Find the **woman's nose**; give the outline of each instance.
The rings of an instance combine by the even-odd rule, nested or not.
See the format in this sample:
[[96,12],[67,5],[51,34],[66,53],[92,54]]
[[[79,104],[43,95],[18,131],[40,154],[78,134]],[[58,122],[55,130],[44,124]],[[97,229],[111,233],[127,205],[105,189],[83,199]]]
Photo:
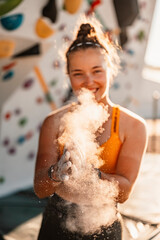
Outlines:
[[86,74],[85,80],[85,84],[88,86],[92,84],[94,80],[93,81],[93,76],[90,74]]

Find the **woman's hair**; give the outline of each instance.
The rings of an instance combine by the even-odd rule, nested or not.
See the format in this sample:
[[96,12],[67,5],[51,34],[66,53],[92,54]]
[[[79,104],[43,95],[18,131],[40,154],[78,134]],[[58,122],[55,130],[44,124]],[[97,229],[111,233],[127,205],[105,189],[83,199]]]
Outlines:
[[76,36],[75,38],[69,47],[66,53],[67,67],[67,73],[69,73],[69,57],[72,53],[82,49],[94,48],[98,48],[102,49],[105,56],[106,57],[107,65],[110,70],[110,77],[111,79],[115,76],[117,75],[119,68],[119,64],[120,62],[119,57],[117,53],[118,47],[114,42],[110,40],[109,35],[110,34],[105,33],[102,31],[102,27],[100,23],[95,18],[89,19],[83,18],[82,22],[79,26],[78,30],[76,30]]

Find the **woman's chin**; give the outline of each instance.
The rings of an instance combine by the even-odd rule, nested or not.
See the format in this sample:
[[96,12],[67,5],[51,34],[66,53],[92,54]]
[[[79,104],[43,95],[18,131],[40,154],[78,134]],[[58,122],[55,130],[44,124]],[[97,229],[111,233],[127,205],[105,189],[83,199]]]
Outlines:
[[99,103],[107,104],[107,99],[105,94],[102,96],[101,96],[97,94],[96,96],[95,94],[95,100]]

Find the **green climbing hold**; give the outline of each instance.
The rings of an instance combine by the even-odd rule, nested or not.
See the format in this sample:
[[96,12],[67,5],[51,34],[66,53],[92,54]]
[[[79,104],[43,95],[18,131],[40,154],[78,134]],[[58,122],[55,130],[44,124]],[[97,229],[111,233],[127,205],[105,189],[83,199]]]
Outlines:
[[2,176],[0,176],[0,184],[1,184],[5,182],[5,178]]
[[0,16],[2,16],[9,12],[19,5],[23,0],[4,0],[0,2]]
[[56,80],[58,79],[54,79],[50,82],[50,86],[52,86],[52,87],[56,85],[58,81]]
[[19,125],[21,126],[24,126],[27,122],[28,121],[27,118],[23,117],[25,118],[21,118],[19,121]]
[[50,103],[50,102],[54,102],[53,101],[51,94],[49,92],[45,94],[45,97],[46,101]]

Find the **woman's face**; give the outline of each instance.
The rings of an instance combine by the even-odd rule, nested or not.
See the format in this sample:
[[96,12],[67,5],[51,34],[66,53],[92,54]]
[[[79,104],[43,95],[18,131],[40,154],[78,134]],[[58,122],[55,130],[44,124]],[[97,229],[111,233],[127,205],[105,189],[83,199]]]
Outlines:
[[105,105],[106,101],[106,96],[107,90],[109,86],[109,81],[107,78],[107,64],[105,59],[105,55],[103,54],[101,49],[97,48],[87,48],[89,49],[85,49],[79,50],[70,54],[69,59],[69,75],[73,91],[74,91],[76,95],[81,88],[85,88],[91,91],[95,95],[95,99],[99,102],[103,102]]

